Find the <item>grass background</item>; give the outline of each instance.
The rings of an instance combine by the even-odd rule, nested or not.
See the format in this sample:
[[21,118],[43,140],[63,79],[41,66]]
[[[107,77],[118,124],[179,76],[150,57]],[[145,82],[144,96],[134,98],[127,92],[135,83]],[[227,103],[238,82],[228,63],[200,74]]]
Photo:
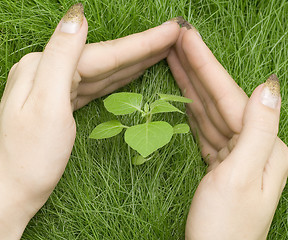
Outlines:
[[[184,239],[185,221],[193,194],[199,182],[204,175],[206,167],[203,163],[196,143],[189,134],[172,138],[172,143],[161,149],[159,155],[142,166],[135,167],[130,164],[133,154],[124,143],[123,138],[118,136],[111,140],[96,141],[88,139],[89,134],[97,124],[112,119],[104,109],[102,99],[98,99],[75,113],[78,130],[75,145],[69,163],[62,179],[46,204],[32,220],[27,227],[22,239],[126,239]],[[288,7],[288,0],[253,1],[203,0],[188,1],[184,0],[82,0],[89,25],[88,42],[95,42],[114,39],[151,28],[173,17],[181,15],[196,27],[209,47],[239,85],[250,95],[255,87],[261,83],[272,73],[276,73],[281,81],[282,107],[279,137],[288,144],[288,108],[287,104],[288,92],[287,81],[288,53],[288,29],[287,25]],[[26,54],[35,51],[42,51],[58,22],[69,7],[78,1],[64,0],[0,0],[0,95],[3,92],[9,69]],[[180,94],[166,63],[162,61],[150,69],[138,80],[122,90],[142,93],[147,97],[154,97],[157,92]],[[288,239],[288,189],[285,187],[267,239]],[[171,119],[171,115],[164,115],[164,119],[174,124],[186,121],[184,117],[176,114]],[[139,119],[124,118],[122,122],[137,121]]]

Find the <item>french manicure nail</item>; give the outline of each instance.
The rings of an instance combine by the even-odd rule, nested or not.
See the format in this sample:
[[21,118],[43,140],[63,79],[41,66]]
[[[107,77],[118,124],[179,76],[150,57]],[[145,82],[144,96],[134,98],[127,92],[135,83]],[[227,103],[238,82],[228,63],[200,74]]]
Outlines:
[[173,22],[174,21],[169,20],[161,24],[164,25],[169,24]]
[[280,87],[279,80],[275,74],[272,74],[266,81],[264,84],[264,88],[262,92],[261,101],[264,105],[274,109],[277,107],[279,101],[280,93]]
[[62,19],[62,23],[60,30],[61,32],[74,34],[78,32],[82,25],[84,18],[84,8],[82,4],[80,3],[74,5],[70,8]]

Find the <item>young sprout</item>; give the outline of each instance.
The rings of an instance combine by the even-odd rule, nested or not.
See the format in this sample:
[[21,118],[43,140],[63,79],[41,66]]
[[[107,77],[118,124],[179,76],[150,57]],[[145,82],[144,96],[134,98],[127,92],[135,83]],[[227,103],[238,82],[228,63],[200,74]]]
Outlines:
[[95,139],[101,139],[113,137],[122,132],[123,129],[126,129],[124,136],[124,140],[129,146],[140,154],[134,157],[132,162],[136,165],[140,165],[149,160],[148,156],[160,148],[169,143],[174,134],[185,133],[189,132],[189,126],[185,123],[177,125],[173,127],[167,122],[163,121],[152,121],[152,116],[159,113],[176,112],[183,114],[183,112],[168,102],[174,102],[191,103],[193,100],[183,97],[174,95],[162,94],[157,95],[161,98],[151,103],[146,102],[142,110],[143,95],[136,93],[122,92],[118,93],[112,94],[104,100],[104,105],[107,110],[108,111],[115,115],[124,115],[133,113],[139,111],[146,120],[145,124],[140,124],[128,127],[117,120],[112,120],[98,125],[91,133],[89,137]]

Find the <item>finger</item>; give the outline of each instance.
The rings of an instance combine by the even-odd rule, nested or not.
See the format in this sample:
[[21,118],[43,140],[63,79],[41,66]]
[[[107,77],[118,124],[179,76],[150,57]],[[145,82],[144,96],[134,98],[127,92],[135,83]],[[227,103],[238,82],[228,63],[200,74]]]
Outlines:
[[[189,80],[190,86],[193,86],[194,89],[197,90],[197,94],[203,103],[210,97],[203,87],[200,81],[198,81],[197,77],[194,72],[189,63],[183,50],[182,41],[183,41],[183,37],[188,30],[184,28],[182,30],[181,28],[181,33],[178,40],[175,45],[176,53],[180,62],[180,63],[185,71],[186,74],[188,79],[186,81],[186,85]],[[191,30],[189,31],[193,31],[195,30]],[[195,32],[196,34],[196,29]]]
[[[142,70],[135,73],[129,76],[126,76],[122,79],[123,78],[119,79],[117,77],[117,81],[113,81],[113,79],[107,79],[107,81],[103,80],[98,82],[92,83],[84,83],[79,86],[78,95],[81,96],[95,96],[95,98],[98,98],[106,95],[116,90],[121,87],[122,87],[136,79],[140,77],[146,71]],[[125,85],[122,84],[125,83]],[[113,89],[113,91],[110,90]]]
[[196,120],[191,111],[188,107],[187,110],[187,112],[189,124],[194,137],[199,141],[199,145],[201,152],[201,154],[205,162],[209,165],[211,165],[216,159],[217,155],[217,151],[214,146],[213,147],[207,139],[206,139],[198,125],[197,121]]
[[[84,50],[80,60],[78,69],[81,75],[82,76],[87,79],[91,78],[94,81],[105,78],[118,71],[129,66],[134,65],[152,57],[160,54],[166,51],[176,42],[179,34],[179,28],[178,24],[174,22],[170,22],[169,24],[164,24],[146,31],[115,40],[111,41],[96,43],[87,45]],[[95,76],[99,76],[96,79]]]
[[[173,47],[170,52],[167,58],[167,61],[171,71],[181,91],[184,96],[187,96],[187,89],[191,89],[194,88],[188,77],[186,72],[181,63],[175,49]],[[198,97],[199,98],[198,94],[196,93]],[[179,39],[181,36],[180,34],[180,36]]]
[[[186,79],[182,78],[176,78],[177,83],[178,83],[180,88],[187,90],[188,89],[193,88],[195,93],[197,92],[198,99],[200,99],[207,116],[209,120],[221,134],[229,138],[233,135],[233,133],[226,123],[213,102],[210,97],[209,94],[203,86],[202,87],[201,79],[198,78],[193,69],[190,65],[184,53],[182,45],[182,36],[188,31],[183,28],[180,33],[180,35],[175,47],[177,55],[181,65],[184,70],[186,75],[187,75]],[[196,30],[188,30],[193,31],[198,35]],[[173,66],[171,63],[170,65],[171,69]],[[174,66],[173,70],[176,68]],[[197,117],[197,114],[194,115]]]
[[125,79],[117,82],[109,86],[108,86],[101,91],[94,91],[96,92],[90,95],[84,94],[86,95],[78,95],[76,99],[73,100],[72,105],[74,110],[78,110],[80,108],[84,106],[93,100],[97,98],[99,98],[108,94],[128,84],[139,77],[144,73],[142,72],[140,72],[135,75]]
[[115,73],[109,76],[108,77],[98,81],[91,81],[93,80],[86,81],[82,81],[78,89],[78,94],[83,96],[88,95],[93,95],[100,91],[103,91],[114,83],[121,82],[126,79],[132,79],[131,81],[137,78],[135,78],[136,75],[138,79],[138,77],[143,74],[146,69],[155,64],[167,56],[168,51],[164,51],[166,52],[160,54],[156,56],[154,56],[140,63],[130,66]]
[[83,8],[82,4],[76,4],[70,8],[57,27],[43,53],[35,78],[33,87],[30,96],[30,101],[35,101],[32,99],[38,99],[42,106],[44,104],[56,106],[61,102],[65,105],[65,103],[70,105],[70,92],[72,81],[74,75],[83,49],[85,44],[88,29],[88,25],[85,17],[84,16]]
[[[235,133],[239,133],[242,127],[242,116],[248,99],[246,95],[217,60],[198,34],[194,30],[190,30],[185,33],[182,40],[183,49],[188,61],[194,72],[213,101],[214,101],[215,105],[225,120],[230,129]],[[227,111],[227,109],[234,109],[232,110]]]
[[262,180],[262,175],[267,162],[270,157],[273,148],[277,137],[281,102],[280,96],[279,83],[278,79],[275,75],[271,75],[266,82],[255,89],[247,105],[243,119],[243,128],[239,137],[237,143],[229,157],[235,165],[235,171],[241,174],[244,179],[251,179],[251,176],[256,177],[254,176],[261,173],[261,182]]
[[174,53],[172,49],[169,55],[168,62],[174,77],[178,83],[182,91],[186,97],[193,99],[193,103],[187,105],[196,121],[203,135],[215,149],[219,150],[225,146],[228,138],[220,132],[218,128],[210,121],[211,117],[208,117],[204,106],[203,105],[202,101],[199,96],[194,87],[191,83],[178,58]]
[[2,106],[6,105],[10,108],[20,109],[27,98],[30,92],[33,85],[34,76],[35,76],[37,68],[39,64],[41,56],[41,53],[35,52],[37,53],[31,53],[24,56],[18,63],[14,65],[9,74],[6,87],[1,101]]
[[194,118],[193,117],[189,117],[189,120],[190,126],[194,136],[199,143],[201,154],[204,161],[208,166],[207,168],[207,172],[209,172],[217,167],[220,163],[217,158],[217,151],[214,149],[203,135],[201,131],[197,126],[197,124]]
[[232,151],[234,148],[237,142],[239,135],[235,134],[229,141],[226,146],[219,151],[217,155],[217,158],[220,163],[226,159]]

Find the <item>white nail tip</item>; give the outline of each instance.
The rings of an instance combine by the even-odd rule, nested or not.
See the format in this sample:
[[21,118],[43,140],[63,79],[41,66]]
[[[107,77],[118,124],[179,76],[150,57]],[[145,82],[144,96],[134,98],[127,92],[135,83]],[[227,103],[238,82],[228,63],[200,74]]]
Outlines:
[[171,21],[167,21],[161,24],[164,25],[171,24],[173,22]]
[[262,96],[261,101],[263,105],[264,103],[264,105],[274,109],[277,107],[279,99],[279,96],[274,94],[270,91],[269,87],[267,87],[265,86],[262,92]]
[[274,109],[277,107],[280,97],[280,87],[279,80],[276,75],[277,74],[272,74],[266,81],[264,84],[264,88],[262,92],[261,101],[264,105]]
[[61,32],[67,33],[74,34],[78,32],[81,26],[79,23],[75,22],[63,22],[61,26]]

